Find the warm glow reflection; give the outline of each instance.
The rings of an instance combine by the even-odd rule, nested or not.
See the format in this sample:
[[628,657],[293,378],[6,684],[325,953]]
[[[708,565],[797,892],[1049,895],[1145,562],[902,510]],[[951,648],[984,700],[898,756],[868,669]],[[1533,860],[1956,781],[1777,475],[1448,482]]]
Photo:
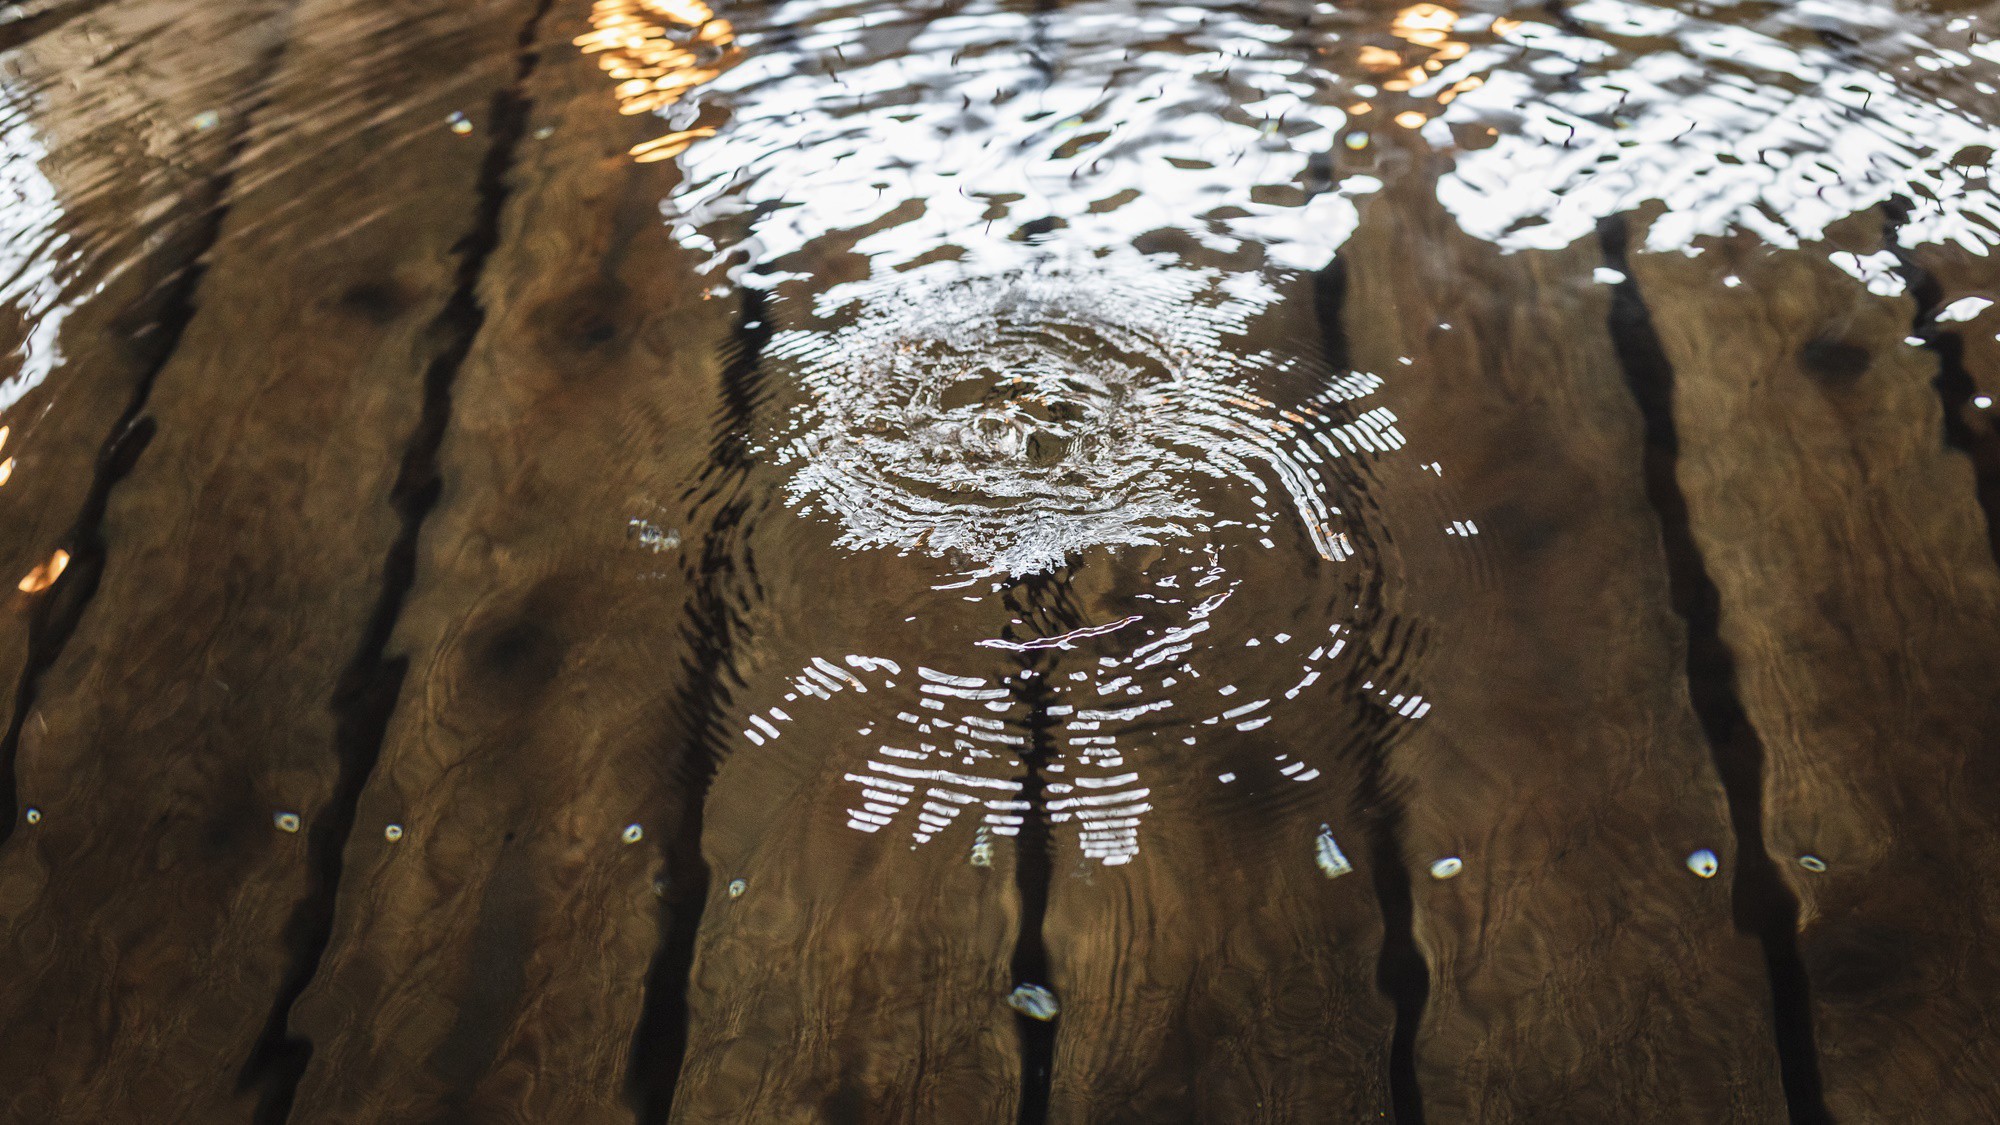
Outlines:
[[[1470,50],[1469,44],[1448,38],[1458,19],[1457,14],[1436,4],[1420,3],[1398,11],[1391,21],[1391,33],[1412,46],[1426,51],[1429,57],[1418,64],[1405,68],[1400,53],[1365,47],[1364,54],[1373,49],[1393,60],[1386,66],[1371,66],[1365,56],[1361,64],[1366,68],[1379,71],[1399,69],[1401,74],[1382,83],[1384,90],[1396,92],[1408,91],[1425,82],[1430,73],[1440,70],[1448,62],[1464,57]],[[1460,91],[1454,90],[1439,100],[1447,102]]]
[[65,569],[70,559],[69,552],[58,549],[48,561],[34,569],[18,583],[18,589],[25,593],[34,594],[47,589],[58,579]]
[[15,467],[15,458],[7,457],[4,462],[0,462],[0,486],[4,486],[10,480]]
[[[730,22],[717,18],[702,0],[596,0],[591,17],[594,30],[573,41],[586,53],[601,53],[600,66],[616,82],[621,114],[632,115],[659,111],[677,104],[691,91],[715,79],[741,59]],[[666,160],[685,151],[694,140],[714,135],[714,128],[692,128],[677,131],[632,147],[630,154],[639,162]]]

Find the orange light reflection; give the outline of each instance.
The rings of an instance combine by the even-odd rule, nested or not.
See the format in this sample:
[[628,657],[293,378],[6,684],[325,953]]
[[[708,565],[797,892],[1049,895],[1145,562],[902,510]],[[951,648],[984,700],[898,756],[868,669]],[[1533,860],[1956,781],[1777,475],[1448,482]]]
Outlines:
[[18,583],[18,589],[24,593],[33,594],[41,592],[53,585],[66,568],[71,557],[66,550],[57,549],[48,561],[35,568]]
[[[631,115],[653,112],[675,105],[695,89],[711,81],[741,60],[730,21],[718,19],[702,0],[595,0],[591,16],[593,30],[573,41],[586,54],[601,54],[600,68],[619,84],[615,88],[620,114]],[[629,153],[639,163],[666,160],[686,150],[694,140],[714,135],[713,127],[681,130],[634,146]]]

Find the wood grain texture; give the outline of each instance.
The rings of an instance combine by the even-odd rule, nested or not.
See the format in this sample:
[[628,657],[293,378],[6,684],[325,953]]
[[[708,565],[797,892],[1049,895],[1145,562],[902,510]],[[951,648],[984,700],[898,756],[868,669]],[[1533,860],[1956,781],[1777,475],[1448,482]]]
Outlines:
[[2000,1059],[1994,1004],[2000,961],[1993,953],[2000,790],[2000,695],[1993,692],[2000,642],[2000,587],[1966,457],[1944,447],[1933,357],[1906,342],[1914,312],[1909,299],[1874,295],[1828,260],[1833,253],[1878,250],[1865,225],[1847,243],[1778,251],[1740,240],[1702,242],[1700,257],[1655,253],[1634,258],[1636,276],[1675,374],[1674,416],[1684,445],[1678,471],[1699,546],[1721,595],[1723,637],[1737,658],[1740,695],[1766,749],[1766,844],[1802,903],[1798,944],[1811,980],[1815,1030],[1828,1106],[1840,1120],[1953,1122],[1993,1120],[2000,1106],[1991,1078]]
[[[1436,708],[1393,750],[1392,773],[1403,802],[1418,942],[1431,969],[1431,992],[1417,1041],[1417,1069],[1430,1121],[1782,1120],[1762,952],[1731,923],[1732,834],[1723,793],[1686,689],[1684,628],[1671,607],[1659,526],[1642,480],[1645,434],[1609,337],[1610,287],[1592,277],[1601,260],[1593,240],[1560,251],[1503,253],[1463,234],[1435,199],[1433,157],[1396,149],[1372,170],[1390,186],[1362,202],[1360,229],[1342,252],[1348,279],[1343,317],[1354,366],[1389,381],[1382,394],[1411,443],[1406,456],[1382,465],[1377,488],[1400,513],[1391,600],[1424,639],[1416,674]],[[1685,862],[1699,848],[1721,857],[1722,873],[1704,881]],[[1441,857],[1459,857],[1464,873],[1441,881],[1426,870]]]
[[[590,5],[563,2],[541,20],[524,137],[509,178],[499,240],[479,285],[485,323],[451,389],[452,413],[439,456],[440,500],[422,528],[415,583],[389,650],[409,670],[348,846],[331,945],[292,1023],[314,1045],[294,1120],[630,1121],[624,1084],[649,963],[661,939],[662,896],[678,906],[689,893],[661,860],[682,831],[690,739],[677,710],[693,674],[687,610],[703,535],[692,499],[709,451],[730,302],[704,301],[692,265],[658,220],[658,203],[675,181],[671,164],[633,165],[625,152],[658,124],[622,117],[595,59],[574,49]],[[630,533],[637,517],[680,532],[688,548],[654,553]]]
[[[1166,710],[1131,720],[1082,722],[1092,739],[1115,738],[1119,765],[1092,767],[1073,745],[1051,782],[1081,783],[1115,774],[1134,777],[1146,800],[1130,862],[1105,864],[1085,847],[1085,820],[1054,825],[1046,936],[1055,989],[1062,1002],[1049,1120],[1066,1123],[1200,1121],[1314,1122],[1387,1120],[1391,1112],[1390,1047],[1396,1012],[1376,981],[1385,927],[1376,887],[1374,762],[1378,746],[1401,735],[1373,689],[1365,634],[1385,628],[1368,588],[1373,551],[1336,563],[1322,557],[1289,511],[1267,546],[1217,535],[1226,582],[1187,596],[1233,591],[1195,638],[1192,675],[1173,660],[1149,676],[1143,663],[1166,630],[1189,622],[1162,607],[1158,560],[1188,544],[1087,551],[1063,573],[1053,632],[1128,619],[1135,625],[1060,651],[1045,674],[1058,682],[1118,660],[1109,692],[1080,683],[1064,701],[1087,710],[1132,702],[1118,683],[1137,677],[1138,699],[1172,702]],[[1288,412],[1316,399],[1328,380],[1312,277],[1274,273],[1266,279],[1280,294],[1269,309],[1215,346],[1234,355],[1258,357],[1246,391]],[[1217,494],[1200,494],[1219,522],[1245,518],[1249,489],[1233,480]],[[1321,832],[1328,832],[1350,869],[1330,879],[1315,863]],[[1350,512],[1355,498],[1332,486],[1348,467],[1325,463],[1328,506]],[[1217,718],[1269,694],[1248,731]],[[1337,641],[1349,654],[1306,662],[1303,651]],[[1310,690],[1281,697],[1311,669]],[[1289,428],[1273,426],[1273,442],[1285,442]]]
[[[1012,1122],[1023,1082],[1009,964],[1022,924],[1016,887],[1018,854],[1008,837],[993,835],[990,864],[971,862],[984,804],[955,805],[947,828],[923,831],[914,817],[957,798],[1005,799],[1012,793],[883,770],[955,770],[1004,783],[1022,774],[1015,747],[981,740],[996,757],[973,766],[948,747],[970,747],[964,713],[998,725],[999,737],[1024,739],[1015,659],[976,643],[1003,631],[1013,604],[982,582],[967,590],[938,588],[959,578],[951,564],[922,552],[837,547],[840,526],[830,512],[808,519],[785,501],[790,468],[772,454],[789,419],[814,402],[794,369],[769,357],[737,373],[735,439],[753,452],[737,469],[738,527],[716,541],[715,599],[728,617],[724,656],[709,697],[719,764],[703,812],[702,854],[711,878],[688,983],[688,1047],[672,1117],[675,1122]],[[864,314],[850,306],[821,317],[812,307],[828,286],[866,273],[866,261],[850,251],[860,232],[835,230],[795,254],[754,267],[794,278],[775,286],[753,314],[773,332],[832,333]],[[985,682],[1001,710],[939,694],[924,668]],[[867,794],[872,785],[898,803],[878,832],[855,827],[852,809],[891,809]],[[782,733],[758,738],[755,714]],[[869,670],[848,657],[892,661]]]
[[[27,719],[18,762],[22,795],[43,816],[0,853],[0,914],[6,918],[0,1052],[10,1116],[51,1120],[249,1120],[256,1094],[238,1082],[296,960],[294,914],[315,888],[307,849],[338,772],[334,706],[338,678],[361,644],[400,522],[387,500],[405,443],[421,411],[424,371],[444,345],[429,329],[452,292],[483,146],[449,132],[444,117],[459,107],[477,116],[513,66],[508,18],[520,5],[318,0],[304,5],[236,188],[195,317],[150,398],[153,441],[111,498],[102,529],[109,548],[102,584]],[[329,82],[343,110],[327,111]]]
[[10,167],[21,167],[21,194],[10,198],[4,231],[14,296],[0,310],[0,420],[9,430],[0,458],[7,465],[0,495],[0,575],[5,581],[0,650],[0,731],[12,723],[36,609],[61,591],[21,592],[15,585],[60,551],[79,553],[73,532],[85,509],[106,445],[172,345],[183,280],[214,235],[216,211],[245,122],[287,24],[283,0],[236,5],[131,0],[44,22],[40,33],[0,57]]
[[[839,658],[838,642],[862,637],[855,614],[882,610],[885,601],[849,598],[845,614],[812,598],[759,630],[755,654],[738,653],[745,684],[725,711],[735,746],[717,774],[704,815],[703,854],[713,875],[689,984],[690,1044],[672,1119],[677,1122],[1012,1122],[1022,1081],[1008,967],[1020,924],[1015,888],[1017,853],[1001,838],[989,866],[970,862],[978,807],[927,842],[913,847],[908,818],[872,834],[849,826],[848,808],[863,807],[864,793],[845,776],[867,777],[871,760],[910,765],[876,751],[879,745],[917,746],[894,716],[918,711],[918,662],[976,673],[938,658],[966,648],[954,629],[926,630],[943,644],[894,653],[908,676],[807,710],[810,699],[780,704],[781,677],[818,655]],[[748,746],[735,725],[776,704],[800,719],[763,748]],[[909,574],[882,573],[860,558],[829,568],[859,591],[908,588]],[[786,559],[759,566],[768,587],[818,592]],[[911,778],[908,809],[937,802],[935,787]],[[856,581],[873,570],[884,582]]]

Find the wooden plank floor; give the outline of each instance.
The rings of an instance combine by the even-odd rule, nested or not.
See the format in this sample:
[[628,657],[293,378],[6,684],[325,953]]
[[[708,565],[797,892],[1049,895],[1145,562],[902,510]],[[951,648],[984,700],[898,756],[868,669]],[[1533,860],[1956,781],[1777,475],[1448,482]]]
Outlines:
[[[271,1029],[325,919],[322,855],[345,835],[336,792],[357,763],[353,666],[368,637],[401,521],[390,496],[425,395],[424,372],[450,344],[438,327],[453,293],[485,145],[452,133],[445,121],[462,106],[482,122],[495,89],[513,77],[517,28],[505,5],[394,5],[317,0],[300,6],[249,151],[259,174],[236,176],[194,316],[146,406],[154,440],[111,495],[100,532],[109,545],[102,582],[38,691],[15,765],[22,803],[38,813],[0,857],[9,920],[1,993],[7,1095],[27,1118],[240,1120],[252,1111],[265,1068],[284,1069]],[[174,909],[132,889],[135,880],[170,894]],[[324,113],[332,73],[346,113]]]
[[[1108,865],[1050,800],[1076,780],[1054,684],[1134,656],[1115,631],[1059,649],[995,645],[1137,618],[1152,547],[962,598],[921,553],[844,550],[832,524],[795,518],[774,437],[816,405],[775,339],[851,326],[820,300],[854,272],[854,229],[730,279],[660,221],[676,166],[630,159],[661,122],[621,113],[599,57],[577,49],[608,9],[589,0],[79,0],[0,44],[0,67],[40,132],[71,271],[0,331],[8,363],[62,362],[0,412],[0,573],[21,584],[0,619],[0,767],[15,815],[0,835],[0,1119],[25,1121],[1016,1122],[2000,1121],[2000,408],[2000,268],[1962,248],[1899,244],[1893,209],[1859,215],[1798,249],[1714,238],[1695,255],[1644,251],[1642,215],[1564,249],[1506,253],[1464,234],[1436,200],[1444,164],[1409,137],[1345,159],[1382,182],[1325,273],[1283,275],[1271,311],[1227,342],[1308,379],[1371,372],[1411,444],[1326,468],[1350,502],[1372,586],[1283,548],[1243,565],[1317,623],[1352,611],[1364,626],[1324,697],[1185,754],[1167,725],[1117,730],[1151,797],[1138,853]],[[1296,757],[1324,774],[1310,798],[1215,799],[1216,773]],[[101,89],[65,78],[103,64],[108,43],[176,83]],[[973,731],[998,750],[965,774],[898,741]],[[1909,294],[1870,291],[1830,258],[1898,251]],[[1415,723],[1381,703],[1388,690],[1449,702]],[[1027,984],[1060,1001],[1049,1021],[1009,1005]],[[153,122],[150,139],[107,135],[124,118]]]
[[[1800,903],[1799,950],[1808,973],[1827,1104],[1838,1120],[1978,1121],[2000,1115],[2000,1031],[1993,1012],[1999,786],[2000,583],[1968,457],[1945,446],[1934,356],[1906,341],[1915,314],[1908,298],[1879,296],[1829,262],[1830,254],[1881,249],[1880,221],[1849,224],[1849,243],[1779,253],[1741,239],[1705,244],[1699,258],[1667,253],[1636,256],[1635,274],[1674,372],[1674,416],[1682,441],[1680,476],[1697,540],[1720,595],[1722,635],[1737,659],[1739,692],[1766,752],[1766,845]],[[1912,1090],[1921,1090],[1922,1113],[1911,1113]]]
[[[1502,253],[1463,234],[1435,200],[1433,159],[1406,151],[1378,158],[1390,186],[1363,204],[1360,228],[1347,245],[1346,327],[1354,366],[1391,380],[1384,393],[1413,439],[1409,455],[1383,467],[1377,494],[1429,516],[1403,535],[1399,608],[1424,634],[1423,690],[1449,702],[1393,750],[1392,772],[1405,797],[1404,849],[1416,891],[1415,930],[1432,978],[1416,1052],[1429,1121],[1777,1120],[1784,1110],[1759,947],[1732,925],[1733,834],[1723,790],[1685,688],[1683,624],[1673,615],[1658,524],[1643,482],[1644,432],[1610,337],[1610,289],[1593,275],[1604,262],[1593,240],[1561,251]],[[1464,870],[1442,881],[1426,869],[1450,857]],[[1720,867],[1698,876],[1689,859],[1706,850]]]
[[[0,449],[0,575],[6,575],[8,607],[0,622],[0,667],[19,683],[30,659],[31,634],[61,633],[75,612],[76,592],[95,583],[101,549],[77,535],[101,503],[100,478],[115,475],[144,441],[145,430],[128,425],[185,323],[199,257],[211,242],[247,121],[239,92],[265,81],[288,24],[279,0],[222,11],[217,5],[139,1],[39,21],[36,35],[5,56],[10,142],[45,154],[37,165],[52,207],[34,208],[26,191],[7,231],[15,253],[47,255],[51,268],[0,328],[0,374],[7,378],[6,438]],[[15,793],[16,692],[0,694],[0,791]],[[136,72],[154,76],[150,82],[83,84],[71,78],[126,51]]]

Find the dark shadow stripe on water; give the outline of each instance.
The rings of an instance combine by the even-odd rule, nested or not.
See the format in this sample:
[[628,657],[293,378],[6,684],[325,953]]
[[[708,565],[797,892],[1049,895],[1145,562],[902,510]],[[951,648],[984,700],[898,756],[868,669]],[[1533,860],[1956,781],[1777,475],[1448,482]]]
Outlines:
[[1629,227],[1622,215],[1602,221],[1598,233],[1606,265],[1627,276],[1614,287],[1609,327],[1621,368],[1644,420],[1646,492],[1660,522],[1673,606],[1687,630],[1686,673],[1691,697],[1725,791],[1735,842],[1736,868],[1732,885],[1735,925],[1762,944],[1773,1005],[1773,1025],[1784,1093],[1792,1125],[1822,1125],[1831,1121],[1823,1096],[1812,1022],[1809,982],[1797,945],[1798,904],[1765,847],[1762,820],[1765,749],[1738,696],[1734,658],[1719,632],[1720,598],[1692,532],[1688,506],[1677,479],[1678,436],[1673,414],[1674,375],[1627,262]]
[[[1025,805],[1021,830],[1015,838],[1015,884],[1020,906],[1020,923],[1009,967],[1013,985],[1052,988],[1051,966],[1044,934],[1053,864],[1045,768],[1056,752],[1058,719],[1050,710],[1058,698],[1049,685],[1058,666],[1057,649],[1026,651],[1013,696],[1027,709],[1027,740],[1019,798]],[[1020,1125],[1044,1125],[1049,1120],[1060,1013],[1052,1020],[1037,1019],[1017,1010],[1015,1018],[1020,1050],[1021,1082],[1016,1119]],[[1052,575],[1036,575],[1019,582],[1008,594],[1009,607],[1026,622],[1019,638],[1011,627],[1002,632],[1008,639],[1059,635],[1085,623],[1070,595],[1067,569]]]
[[[205,201],[184,235],[168,235],[168,244],[179,242],[185,265],[158,288],[155,307],[134,318],[135,327],[129,339],[118,344],[137,349],[144,369],[128,402],[104,440],[94,467],[91,485],[73,526],[58,542],[70,560],[54,584],[28,610],[28,648],[16,689],[12,721],[0,741],[0,806],[10,813],[0,825],[0,846],[5,844],[20,822],[16,765],[23,726],[37,699],[41,678],[60,656],[100,584],[108,550],[101,529],[113,489],[131,472],[155,432],[155,422],[144,415],[153,387],[175,353],[197,311],[207,257],[220,238],[243,157],[253,138],[252,127],[269,105],[269,82],[277,70],[288,36],[279,33],[255,67],[251,96],[227,145],[220,172],[202,194]],[[76,16],[98,5],[92,5],[61,9]],[[5,28],[0,26],[0,49],[6,48]],[[272,19],[290,19],[290,9]]]
[[[1416,1062],[1416,1043],[1429,993],[1429,969],[1414,935],[1414,896],[1411,876],[1401,845],[1403,818],[1402,797],[1391,780],[1389,761],[1392,739],[1385,719],[1378,731],[1356,732],[1343,751],[1358,761],[1356,802],[1367,832],[1368,869],[1384,929],[1377,960],[1376,983],[1395,1011],[1388,1058],[1390,1103],[1396,1125],[1422,1125],[1425,1118]],[[1351,356],[1342,319],[1346,297],[1346,263],[1338,256],[1314,277],[1314,312],[1320,328],[1322,352],[1329,371],[1339,373],[1351,370]],[[1358,603],[1380,609],[1382,575],[1373,574]],[[1391,656],[1383,668],[1397,667],[1402,659]],[[1355,627],[1365,635],[1371,631],[1358,621]]]
[[59,29],[76,19],[89,14],[107,5],[113,0],[71,0],[71,2],[47,7],[36,12],[0,22],[0,53],[12,50]]
[[240,1089],[260,1091],[255,1121],[269,1125],[287,1120],[311,1055],[313,1044],[288,1032],[291,1010],[317,972],[330,942],[345,852],[360,798],[373,772],[407,668],[407,658],[387,656],[387,647],[416,576],[420,532],[441,493],[439,453],[452,413],[453,385],[486,319],[477,289],[488,262],[499,244],[511,170],[533,106],[526,88],[539,60],[538,32],[554,0],[541,0],[520,29],[513,81],[492,96],[492,140],[480,167],[472,225],[460,244],[454,291],[427,330],[426,337],[444,342],[423,373],[423,402],[389,498],[402,524],[384,562],[382,587],[355,654],[339,677],[331,704],[335,719],[336,783],[325,808],[313,819],[308,848],[312,885],[289,920],[284,934],[292,959],[261,1036],[238,1076]]
[[731,656],[744,630],[742,606],[760,596],[755,565],[743,533],[751,502],[745,488],[754,459],[750,452],[751,428],[762,393],[761,357],[773,333],[763,291],[745,287],[731,351],[721,373],[721,403],[709,463],[692,490],[693,510],[716,507],[697,562],[688,577],[692,590],[682,628],[683,671],[669,773],[678,800],[677,829],[662,842],[660,940],[648,968],[641,1011],[628,1056],[626,1095],[641,1125],[657,1125],[668,1120],[684,1063],[690,1028],[689,988],[711,875],[701,851],[705,802],[731,736],[726,720],[738,679]]
[[2000,421],[1982,433],[1965,421],[1977,388],[1966,365],[1963,333],[1943,327],[1936,319],[1945,301],[1941,284],[1900,241],[1900,230],[1913,205],[1900,197],[1886,206],[1886,246],[1897,256],[1900,274],[1917,306],[1911,331],[1937,359],[1940,368],[1933,382],[1943,410],[1943,439],[1946,445],[1969,456],[1975,475],[1976,501],[1985,514],[1989,546],[1996,560],[2000,562]]

